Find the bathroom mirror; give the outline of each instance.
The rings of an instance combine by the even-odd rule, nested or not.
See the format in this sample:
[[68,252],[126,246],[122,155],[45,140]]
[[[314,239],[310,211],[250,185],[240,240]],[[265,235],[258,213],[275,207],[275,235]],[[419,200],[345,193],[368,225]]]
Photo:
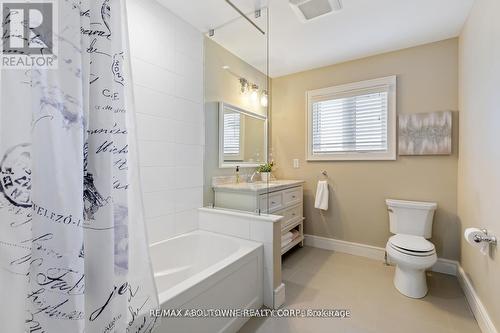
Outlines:
[[256,113],[251,112],[227,103],[219,102],[219,168],[233,168],[237,166],[244,167],[256,167],[267,162],[267,117]]

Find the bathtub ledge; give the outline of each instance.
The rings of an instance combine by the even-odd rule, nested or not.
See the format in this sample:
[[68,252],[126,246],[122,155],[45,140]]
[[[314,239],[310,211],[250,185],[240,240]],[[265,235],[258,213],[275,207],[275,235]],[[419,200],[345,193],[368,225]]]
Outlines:
[[237,216],[247,218],[251,218],[259,221],[273,223],[279,223],[283,217],[277,215],[263,214],[259,215],[235,210],[204,207],[197,209],[201,212],[216,214],[220,214],[233,216]]

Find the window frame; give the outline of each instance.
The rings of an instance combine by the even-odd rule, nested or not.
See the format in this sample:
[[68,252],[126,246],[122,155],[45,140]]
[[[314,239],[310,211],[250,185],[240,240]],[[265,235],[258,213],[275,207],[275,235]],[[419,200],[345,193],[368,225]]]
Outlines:
[[[395,75],[375,79],[345,84],[314,90],[306,91],[306,161],[348,161],[397,160],[396,143],[397,99],[397,78]],[[318,154],[313,154],[313,100],[323,98],[330,97],[333,99],[340,95],[351,94],[359,90],[361,94],[372,89],[376,89],[382,87],[387,87],[388,94],[387,113],[387,151],[373,151],[345,152]]]

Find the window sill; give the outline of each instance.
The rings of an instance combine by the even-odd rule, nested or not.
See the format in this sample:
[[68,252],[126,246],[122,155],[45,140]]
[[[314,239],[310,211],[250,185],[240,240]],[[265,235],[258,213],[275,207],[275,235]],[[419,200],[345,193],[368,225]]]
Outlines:
[[371,153],[356,153],[352,154],[335,154],[313,155],[306,156],[306,160],[311,162],[318,161],[393,161],[397,160],[396,153],[385,153],[381,154]]

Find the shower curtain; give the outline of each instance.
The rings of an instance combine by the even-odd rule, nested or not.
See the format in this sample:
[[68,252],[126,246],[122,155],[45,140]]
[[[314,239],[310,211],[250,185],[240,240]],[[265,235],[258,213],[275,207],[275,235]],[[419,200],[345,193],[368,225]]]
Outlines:
[[23,332],[71,333],[118,332],[152,332],[157,320],[149,315],[149,310],[159,306],[150,262],[144,224],[139,178],[126,23],[124,0],[59,0],[54,2],[58,12],[58,27],[55,33],[58,43],[58,69],[1,70],[0,149],[0,303],[0,331],[12,333]]

